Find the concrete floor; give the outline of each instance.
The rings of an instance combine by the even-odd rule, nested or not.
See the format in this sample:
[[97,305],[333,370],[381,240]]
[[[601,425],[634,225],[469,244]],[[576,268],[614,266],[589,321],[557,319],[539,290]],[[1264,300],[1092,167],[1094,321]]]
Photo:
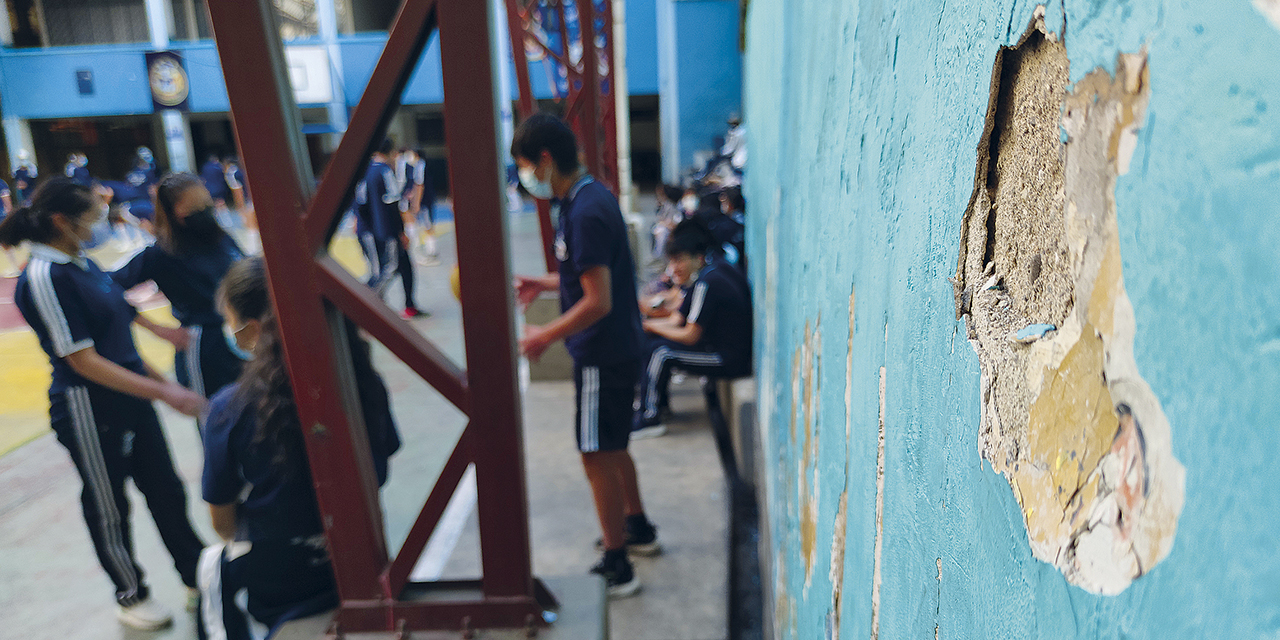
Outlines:
[[[187,613],[178,616],[172,629],[155,633],[128,631],[115,622],[110,583],[97,564],[78,507],[80,483],[65,452],[48,434],[0,458],[0,639],[194,639],[194,621]],[[667,550],[663,556],[635,561],[645,589],[639,596],[610,604],[611,637],[641,640],[710,640],[726,637],[727,521],[723,479],[695,385],[674,389],[673,406],[677,413],[668,436],[633,445],[647,509]],[[529,384],[525,397],[525,441],[535,574],[545,577],[582,575],[597,557],[592,544],[600,534],[571,433],[573,389],[570,383],[549,382]],[[390,480],[382,494],[391,549],[399,547],[464,424],[464,417],[393,357],[379,347],[375,358],[387,381],[405,445],[392,462]],[[441,240],[444,266],[418,268],[417,301],[432,317],[414,321],[415,326],[460,362],[463,354],[459,307],[449,291],[448,273],[453,263],[451,236]],[[434,567],[424,560],[419,571],[439,578],[479,576],[478,528],[472,506],[463,499],[454,510],[455,536],[437,535],[425,554],[435,556]],[[194,422],[162,411],[175,461],[188,484],[193,520],[206,540],[214,540],[204,505],[197,499],[201,454]],[[186,595],[148,517],[134,517],[135,544],[156,598],[180,612]],[[516,273],[536,272],[540,261],[535,217],[526,214],[511,219],[513,260]],[[398,309],[402,303],[393,290],[387,303]],[[134,492],[135,514],[146,506]]]

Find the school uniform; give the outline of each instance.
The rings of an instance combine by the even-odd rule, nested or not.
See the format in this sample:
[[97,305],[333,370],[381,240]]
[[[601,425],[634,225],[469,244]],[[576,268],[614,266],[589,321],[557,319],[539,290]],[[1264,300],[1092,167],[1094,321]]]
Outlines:
[[752,371],[751,354],[753,335],[753,321],[750,290],[746,280],[735,267],[715,260],[702,269],[686,295],[680,311],[686,322],[696,324],[703,329],[701,337],[695,345],[686,345],[655,335],[649,335],[647,342],[648,355],[641,375],[640,394],[640,408],[636,420],[636,429],[659,424],[661,410],[667,406],[669,381],[673,367],[691,374],[722,378],[748,376]]
[[362,181],[357,187],[355,200],[357,211],[357,231],[370,264],[370,278],[367,284],[381,295],[386,287],[397,274],[401,276],[407,308],[417,308],[413,302],[415,280],[411,261],[400,239],[404,233],[403,221],[399,210],[402,188],[391,167],[381,162],[371,162]]
[[211,196],[215,200],[221,200],[225,202],[228,198],[230,194],[229,188],[226,181],[224,168],[220,162],[216,160],[211,160],[202,165],[200,172],[200,176]]
[[223,319],[216,308],[215,297],[220,282],[232,265],[245,256],[232,237],[224,235],[215,245],[196,250],[187,255],[176,256],[157,244],[148,246],[138,252],[110,276],[121,288],[127,290],[147,281],[153,281],[170,302],[172,314],[191,335],[189,347],[175,353],[175,374],[179,383],[206,398],[238,379],[243,362],[231,351],[222,330]]
[[196,586],[196,564],[203,545],[188,521],[186,491],[174,468],[163,431],[152,403],[95,384],[77,374],[63,358],[90,347],[102,357],[142,376],[147,372],[133,340],[131,326],[136,312],[124,298],[124,290],[84,255],[72,257],[45,245],[34,244],[29,263],[17,281],[14,302],[52,361],[52,383],[49,391],[51,425],[60,443],[68,450],[83,481],[81,500],[84,517],[100,562],[114,584],[118,603],[129,607],[148,598],[148,589],[134,555],[125,482],[129,477],[143,494],[163,540],[185,585]]
[[75,183],[84,186],[90,186],[92,183],[92,178],[86,167],[76,164],[68,163],[65,167],[65,175]]
[[626,450],[632,423],[634,394],[641,357],[642,333],[635,282],[635,271],[626,228],[616,199],[607,188],[589,176],[584,176],[573,185],[563,200],[552,204],[559,209],[559,225],[555,245],[559,265],[561,309],[565,313],[585,295],[580,280],[583,273],[595,267],[604,266],[609,268],[612,305],[609,314],[581,332],[565,338],[566,347],[573,359],[576,407],[575,430],[579,450],[584,453]]
[[14,187],[17,196],[14,201],[15,206],[25,206],[34,190],[36,180],[38,176],[37,168],[31,165],[20,165],[13,173],[14,183]]
[[154,207],[150,193],[150,187],[157,183],[154,170],[138,167],[126,174],[125,182],[129,187],[127,193],[115,193],[115,198],[128,204],[130,214],[139,219],[154,221]]
[[[284,440],[284,462],[280,462],[275,449],[256,441],[258,398],[246,398],[237,384],[213,396],[203,437],[205,455],[202,489],[205,502],[218,505],[235,504],[237,532],[233,541],[207,548],[200,559],[201,621],[208,637],[230,640],[271,637],[284,623],[337,607],[338,598],[305,449],[301,439]],[[401,446],[392,416],[385,383],[369,363],[367,355],[355,357],[356,378],[378,483],[386,481],[388,458]],[[367,345],[355,343],[353,349],[367,349]],[[357,330],[348,323],[348,332]]]
[[[2,180],[0,180],[0,197],[4,197],[7,196],[11,197],[12,195],[8,185]],[[0,221],[6,216],[6,212],[0,209]],[[17,203],[13,203],[15,208],[20,205]]]

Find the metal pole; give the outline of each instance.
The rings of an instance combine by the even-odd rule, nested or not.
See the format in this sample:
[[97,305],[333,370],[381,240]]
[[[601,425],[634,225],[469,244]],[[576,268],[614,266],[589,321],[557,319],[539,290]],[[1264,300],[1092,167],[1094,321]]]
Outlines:
[[632,180],[631,147],[631,125],[629,107],[629,95],[627,58],[626,0],[612,0],[613,34],[612,58],[611,56],[615,104],[616,140],[619,197],[622,213],[627,214],[633,213],[635,190]]
[[256,204],[270,286],[318,500],[326,537],[335,554],[331,557],[341,600],[380,600],[384,595],[378,578],[389,562],[376,484],[364,429],[359,409],[342,390],[355,388],[354,380],[339,374],[348,358],[340,315],[327,309],[318,293],[313,252],[305,241],[304,213],[311,191],[311,171],[277,27],[272,0],[232,0],[208,3],[231,104],[233,123]]
[[587,161],[588,170],[599,179],[608,180],[604,174],[600,144],[600,80],[598,68],[598,51],[595,45],[595,13],[592,0],[576,0],[575,4],[578,14],[579,26],[582,43],[582,85],[581,92],[582,108],[578,115],[580,125],[581,147]]
[[[506,9],[508,30],[519,92],[519,101],[521,117],[526,118],[536,112],[536,104],[531,87],[525,43],[526,30],[520,15],[518,4],[519,0],[506,0]],[[550,207],[547,201],[536,201],[545,264],[548,274],[558,270],[558,263],[554,250],[555,229],[550,216]]]
[[469,369],[483,366],[486,374],[469,376],[471,396],[479,401],[469,404],[477,480],[484,596],[488,597],[529,596],[533,591],[522,441],[522,415],[517,378],[515,326],[508,236],[502,198],[504,180],[498,152],[499,136],[494,46],[491,38],[493,17],[490,3],[449,1],[438,5],[445,105],[446,140],[469,140],[468,144],[451,146],[449,164],[454,200],[466,353]]

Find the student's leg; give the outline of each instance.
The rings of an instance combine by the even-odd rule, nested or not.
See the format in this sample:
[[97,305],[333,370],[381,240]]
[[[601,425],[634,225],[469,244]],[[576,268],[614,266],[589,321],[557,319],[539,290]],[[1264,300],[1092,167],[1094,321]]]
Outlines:
[[379,255],[377,251],[377,243],[372,233],[358,233],[359,243],[368,265],[369,273],[366,284],[372,288],[376,283],[379,275]]
[[256,624],[249,616],[247,610],[239,605],[237,595],[245,589],[243,565],[245,561],[244,549],[249,543],[233,542],[225,545],[217,544],[204,549],[199,560],[200,620],[205,636],[211,639],[248,640],[267,636],[259,623],[256,634],[252,629]]
[[401,278],[404,292],[405,306],[405,310],[417,310],[415,291],[415,276],[413,266],[413,262],[410,258],[409,253],[402,243],[397,243],[397,270]]
[[604,544],[606,551],[625,548],[625,510],[620,470],[623,458],[630,462],[630,455],[625,451],[618,451],[582,453],[583,464],[593,496],[594,503],[604,539]]
[[88,390],[83,387],[74,387],[51,399],[51,423],[59,441],[69,452],[83,482],[81,501],[84,518],[100,563],[114,584],[118,605],[131,606],[147,599],[148,593],[141,569],[135,561],[129,520],[129,506],[124,490],[124,482],[127,476],[122,454],[124,439],[120,429],[100,429]]
[[696,375],[721,375],[723,371],[723,359],[718,353],[702,351],[660,337],[651,337],[649,355],[641,375],[640,407],[635,423],[641,427],[656,425],[660,420],[659,411],[666,403],[667,391],[672,369],[677,366],[683,370]]
[[627,517],[642,515],[644,512],[634,460],[628,452],[623,452],[626,453],[625,459],[619,461],[617,469],[623,499],[624,513]]
[[143,494],[163,542],[174,561],[174,565],[186,586],[194,588],[197,584],[196,569],[203,543],[194,531],[188,515],[186,490],[174,467],[167,442],[155,411],[150,404],[139,402],[135,424],[131,426],[133,435],[131,462],[132,473],[135,484]]
[[378,276],[372,287],[380,297],[384,294],[387,287],[398,271],[398,256],[399,238],[385,240],[375,242],[378,259]]

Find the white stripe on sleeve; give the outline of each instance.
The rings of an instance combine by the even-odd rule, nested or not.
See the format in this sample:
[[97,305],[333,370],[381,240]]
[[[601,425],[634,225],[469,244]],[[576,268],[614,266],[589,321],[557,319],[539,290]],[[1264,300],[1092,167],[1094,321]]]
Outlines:
[[32,259],[28,269],[28,282],[38,311],[52,342],[57,357],[63,357],[92,346],[94,341],[88,339],[78,342],[74,341],[65,315],[52,282],[50,270],[51,262],[41,259]]
[[699,317],[704,304],[707,285],[705,282],[700,282],[695,285],[689,314],[686,319],[687,322],[693,323],[697,323]]

